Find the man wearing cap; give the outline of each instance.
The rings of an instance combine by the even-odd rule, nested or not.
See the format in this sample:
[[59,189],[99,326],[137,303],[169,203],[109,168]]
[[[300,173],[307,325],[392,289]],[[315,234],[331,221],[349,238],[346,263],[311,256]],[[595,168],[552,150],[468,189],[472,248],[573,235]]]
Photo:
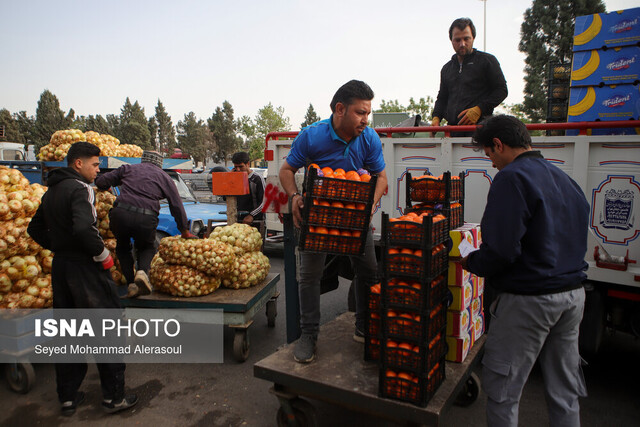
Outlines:
[[[167,199],[171,213],[183,238],[195,238],[189,231],[187,216],[177,189],[172,179],[162,169],[162,155],[153,151],[144,151],[140,164],[127,164],[96,178],[95,183],[99,189],[105,190],[113,186],[119,186],[120,192],[109,214],[110,227],[117,241],[116,251],[124,276],[129,284],[127,297],[132,298],[150,293],[152,289],[148,276],[152,259],[156,252],[156,232],[160,207],[159,200]],[[134,261],[132,253],[131,239],[133,239],[137,257],[137,270],[134,275]]]

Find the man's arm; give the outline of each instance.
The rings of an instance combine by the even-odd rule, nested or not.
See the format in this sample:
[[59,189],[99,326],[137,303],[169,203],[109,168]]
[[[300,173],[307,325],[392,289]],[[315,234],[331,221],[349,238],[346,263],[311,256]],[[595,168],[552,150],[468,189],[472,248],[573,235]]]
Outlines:
[[244,222],[249,224],[253,221],[256,216],[260,214],[264,205],[264,193],[265,185],[264,178],[260,175],[254,172],[256,178],[256,190],[255,199],[258,203],[258,206],[254,207],[254,210],[252,211],[245,217]]
[[43,197],[43,203],[41,203],[35,214],[31,220],[28,226],[27,232],[35,242],[46,249],[51,249],[51,245],[50,234],[45,220],[43,207],[44,203],[45,197]]
[[484,98],[479,101],[478,106],[482,112],[486,112],[495,108],[507,97],[508,91],[506,81],[498,61],[493,55],[487,55],[486,81],[490,88],[490,92]]
[[446,80],[444,76],[446,65],[441,69],[441,74],[439,90],[434,106],[432,114],[432,126],[438,126],[441,120],[444,116],[448,102],[448,88],[446,84]]
[[372,207],[372,211],[372,216],[376,206],[380,199],[387,189],[388,181],[386,173],[386,170],[382,170],[382,171],[378,173],[374,195],[374,201]]
[[101,190],[106,190],[114,186],[118,186],[121,184],[123,171],[124,166],[123,166],[101,175],[96,178],[94,184]]
[[[79,189],[74,190],[71,197],[72,235],[68,237],[77,241],[79,245],[85,250],[87,254],[93,257],[108,256],[108,251],[105,247],[96,225],[97,217],[94,204],[95,200],[94,192],[92,188],[87,185]],[[103,259],[95,259],[100,263]]]
[[298,169],[292,166],[285,160],[281,167],[279,174],[279,178],[282,186],[291,201],[291,208],[295,226],[299,228],[302,223],[301,209],[304,209],[304,201],[302,196],[298,194],[298,189],[295,180],[295,174]]

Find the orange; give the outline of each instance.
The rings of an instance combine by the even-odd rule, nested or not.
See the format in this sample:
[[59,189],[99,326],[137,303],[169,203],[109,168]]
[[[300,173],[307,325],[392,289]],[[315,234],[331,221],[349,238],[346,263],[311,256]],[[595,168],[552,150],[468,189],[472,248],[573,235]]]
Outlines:
[[376,313],[372,312],[370,317],[373,319],[380,319],[380,315]]
[[340,168],[334,170],[334,174],[338,174],[345,175],[346,173],[344,169]]
[[417,282],[415,282],[411,284],[412,288],[419,290],[421,289],[421,284]]
[[391,310],[387,310],[387,317],[396,317],[397,315],[397,313],[395,311]]
[[417,322],[420,322],[421,318],[420,315],[416,315],[414,317],[413,315],[413,319]]
[[410,381],[412,381],[412,377],[414,377],[410,374],[405,372],[401,372],[397,374],[397,377],[403,379]]
[[355,171],[350,171],[345,174],[346,179],[351,180],[357,181],[361,181],[360,175]]
[[333,175],[333,169],[329,167],[325,167],[321,169],[324,175],[325,176],[329,176]]
[[387,342],[386,346],[389,347],[394,348],[398,347],[398,343],[392,340],[387,340]]
[[313,163],[311,164],[310,164],[308,169],[314,168],[317,169],[322,169],[319,167],[320,166],[314,163]]
[[318,204],[321,206],[329,206],[331,205],[329,201],[322,199],[320,200],[319,200]]
[[328,234],[331,235],[340,235],[340,230],[336,229],[332,229],[334,228],[330,229],[329,228]]
[[423,255],[423,254],[422,250],[419,249],[414,251],[413,255],[420,257],[424,256]]
[[314,198],[313,201],[313,205],[318,205],[319,203],[319,199]]
[[351,235],[353,236],[351,237],[361,237],[361,233],[362,232],[356,230],[352,231]]
[[418,215],[414,212],[410,212],[406,214],[405,217],[410,218],[417,217]]
[[344,206],[344,208],[349,209],[356,209],[355,203],[345,203]]
[[343,203],[339,201],[334,201],[329,205],[332,207],[340,208],[344,208],[345,207]]
[[357,203],[356,205],[356,209],[359,210],[364,210],[366,206],[364,203]]
[[413,255],[413,251],[412,250],[407,248],[403,248],[400,252],[402,254],[406,254]]
[[325,227],[319,226],[321,227],[316,227],[315,232],[319,234],[328,234],[329,230]]
[[343,230],[339,232],[341,236],[351,237],[352,235],[350,231],[348,230]]
[[394,222],[402,220],[399,218],[389,218],[389,222]]
[[380,294],[381,292],[381,284],[379,283],[372,286],[371,287],[371,292],[373,293]]
[[390,370],[386,370],[385,374],[387,378],[388,377],[397,377],[397,373],[394,371]]
[[398,347],[406,350],[413,351],[413,346],[411,344],[404,342],[403,342],[399,344]]
[[364,175],[360,175],[360,181],[365,182],[369,182],[371,179],[371,175],[367,174],[362,174]]
[[315,230],[315,227],[313,226],[309,226],[309,232],[313,233],[317,232]]
[[418,346],[414,346],[412,350],[413,352],[418,353],[420,352],[420,347]]
[[397,250],[399,249],[391,248],[388,250],[388,254],[396,254],[401,253]]

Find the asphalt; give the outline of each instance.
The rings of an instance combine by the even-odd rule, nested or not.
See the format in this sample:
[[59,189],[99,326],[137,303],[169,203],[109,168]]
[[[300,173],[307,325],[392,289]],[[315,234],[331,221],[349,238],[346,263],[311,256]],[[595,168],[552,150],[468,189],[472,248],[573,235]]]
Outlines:
[[[278,400],[268,391],[272,384],[253,377],[253,364],[276,351],[286,341],[285,320],[284,276],[281,247],[269,245],[266,252],[270,258],[273,272],[282,273],[278,286],[281,296],[278,300],[278,314],[275,328],[268,328],[265,313],[257,313],[249,330],[251,345],[249,360],[237,364],[232,355],[233,330],[225,329],[224,350],[224,364],[131,364],[127,366],[126,381],[128,390],[137,394],[140,400],[136,407],[115,415],[104,414],[100,407],[101,397],[98,372],[92,364],[81,388],[86,394],[86,400],[72,417],[62,417],[57,399],[53,365],[45,364],[34,365],[37,377],[35,386],[28,394],[20,395],[10,390],[6,382],[0,386],[0,425],[5,426],[193,426],[275,426]],[[581,400],[582,425],[586,426],[637,425],[640,414],[638,387],[640,383],[640,341],[628,335],[619,334],[606,337],[601,354],[590,360],[584,371],[590,396]],[[548,425],[541,372],[535,368],[523,393],[520,408],[520,426]],[[317,412],[318,426],[390,426],[395,425],[341,407],[312,400]],[[481,392],[478,401],[466,408],[452,407],[445,416],[442,425],[449,426],[485,426],[484,407],[486,396]],[[323,323],[346,311],[348,283],[342,279],[340,288],[323,296],[321,306]]]

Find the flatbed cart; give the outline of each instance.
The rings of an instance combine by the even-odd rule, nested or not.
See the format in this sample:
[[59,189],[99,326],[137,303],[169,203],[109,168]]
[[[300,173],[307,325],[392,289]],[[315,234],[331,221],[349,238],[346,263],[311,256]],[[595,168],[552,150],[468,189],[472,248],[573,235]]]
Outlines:
[[465,406],[474,402],[478,397],[480,386],[479,378],[471,371],[480,359],[485,340],[485,335],[476,342],[463,363],[445,363],[446,378],[425,408],[409,403],[378,397],[378,363],[363,361],[364,350],[363,345],[353,340],[354,313],[346,313],[322,326],[318,338],[317,360],[309,364],[300,364],[293,360],[293,345],[287,345],[254,365],[254,376],[275,383],[271,390],[282,404],[277,413],[277,426],[316,426],[315,409],[303,396],[334,404],[382,418],[411,425],[441,425],[443,413],[454,403]]
[[253,322],[253,317],[257,312],[266,307],[266,314],[269,327],[274,327],[277,314],[277,299],[279,295],[276,285],[280,277],[280,273],[269,273],[261,284],[249,288],[235,289],[220,288],[208,295],[197,297],[174,297],[170,295],[157,292],[133,299],[122,299],[122,306],[127,307],[150,308],[172,308],[191,309],[195,308],[218,309],[223,309],[224,324],[234,329],[233,354],[235,359],[239,362],[245,362],[249,355],[250,345],[248,329]]

